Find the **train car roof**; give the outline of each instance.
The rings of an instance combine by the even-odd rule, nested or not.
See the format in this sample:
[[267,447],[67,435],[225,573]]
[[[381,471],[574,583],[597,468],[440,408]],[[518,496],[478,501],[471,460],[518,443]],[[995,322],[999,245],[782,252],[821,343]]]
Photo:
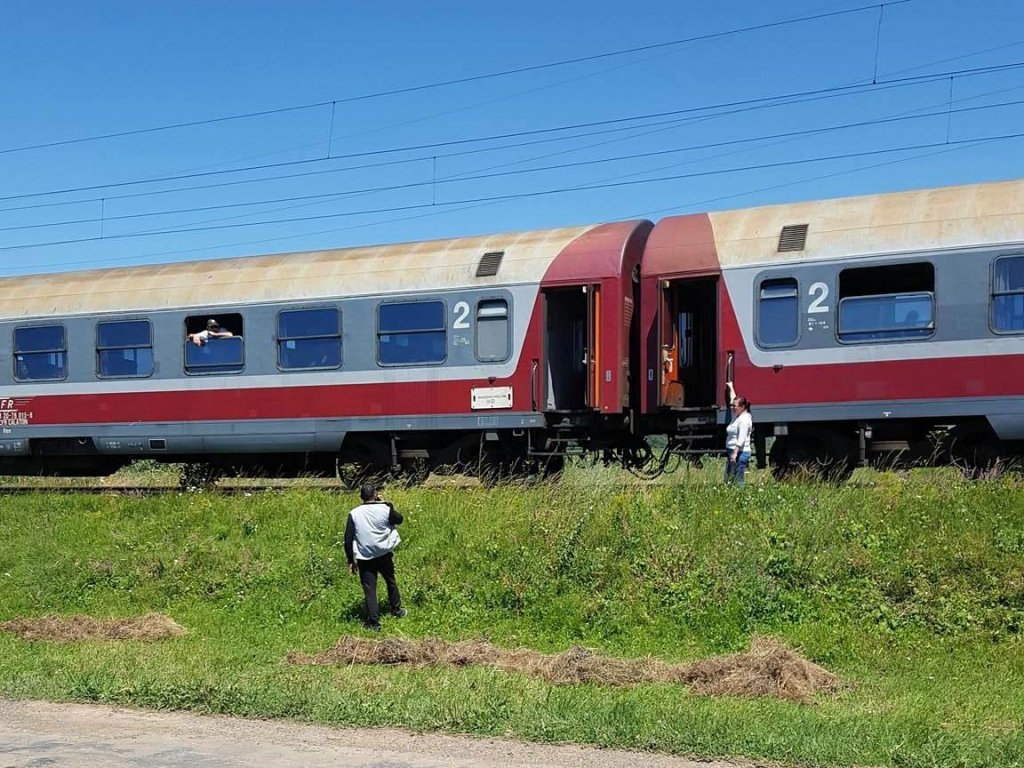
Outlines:
[[[41,317],[90,313],[145,311],[176,308],[211,308],[230,305],[366,295],[442,291],[477,286],[539,283],[556,257],[574,241],[600,225],[594,225],[443,240],[119,268],[0,278],[0,318]],[[504,252],[495,275],[476,277],[484,254]]]
[[[645,274],[662,274],[687,270],[690,261],[704,268],[719,265],[724,268],[762,264],[829,260],[994,245],[1015,245],[1024,242],[1024,180],[1013,180],[751,208],[668,218],[657,224],[648,245],[643,268]],[[789,250],[781,249],[784,227],[787,231]]]

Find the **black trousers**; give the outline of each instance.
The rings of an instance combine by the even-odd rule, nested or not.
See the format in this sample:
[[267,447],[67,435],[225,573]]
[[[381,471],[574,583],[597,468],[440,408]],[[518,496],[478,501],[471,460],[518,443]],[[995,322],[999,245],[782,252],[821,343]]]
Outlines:
[[379,624],[380,615],[377,594],[377,577],[379,573],[386,583],[391,612],[397,612],[401,607],[401,599],[395,576],[393,554],[389,553],[380,557],[369,560],[356,560],[361,583],[364,593],[367,612],[367,623],[371,625]]

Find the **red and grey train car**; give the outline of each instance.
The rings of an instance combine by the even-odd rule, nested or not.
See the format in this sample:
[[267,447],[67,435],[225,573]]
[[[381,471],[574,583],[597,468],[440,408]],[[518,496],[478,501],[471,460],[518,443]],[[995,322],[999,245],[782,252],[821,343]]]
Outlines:
[[[402,468],[418,471],[442,466],[557,469],[568,443],[595,445],[617,440],[629,413],[634,279],[650,223],[631,222],[484,237],[294,254],[8,278],[0,282],[0,470],[10,472],[107,472],[135,458],[205,462],[238,468],[306,472],[331,468],[338,460],[371,470]],[[232,337],[193,341],[212,318]]]
[[973,465],[1020,451],[1024,421],[1024,182],[1014,181],[675,217],[659,222],[648,241],[642,263],[642,298],[646,366],[642,402],[648,430],[679,436],[681,446],[698,445],[709,424],[722,423],[726,378],[752,401],[763,463],[765,437],[775,436],[770,459],[781,470],[804,461],[841,471],[858,462],[897,454],[923,461],[956,458]]
[[[804,459],[841,466],[895,452],[937,458],[936,434],[969,458],[1015,451],[1024,435],[1021,371],[1024,358],[1024,182],[1008,182],[677,217],[442,241],[0,279],[0,472],[105,472],[135,458],[192,461],[281,472],[329,469],[339,461],[366,469],[556,469],[569,446],[636,463],[650,434],[668,435],[669,450],[687,453],[718,450],[726,417],[725,381],[753,401],[761,460],[772,436],[772,459],[781,469]],[[198,344],[188,339],[211,319],[233,335]]]

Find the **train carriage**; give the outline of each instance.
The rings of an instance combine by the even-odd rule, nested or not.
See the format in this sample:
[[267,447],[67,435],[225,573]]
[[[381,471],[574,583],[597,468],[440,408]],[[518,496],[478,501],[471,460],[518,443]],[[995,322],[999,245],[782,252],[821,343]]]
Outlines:
[[[374,471],[404,467],[419,471],[453,463],[467,470],[483,464],[557,466],[566,444],[595,439],[625,421],[629,405],[631,274],[638,264],[650,223],[624,223],[399,245],[9,278],[0,281],[0,469],[10,472],[103,473],[139,457],[300,472],[330,469],[340,460]],[[212,318],[228,338],[201,336]]]
[[648,431],[670,433],[689,446],[716,432],[707,425],[725,421],[724,383],[728,377],[753,403],[763,458],[765,437],[775,436],[771,461],[782,471],[801,461],[843,472],[858,462],[898,454],[924,462],[953,457],[975,464],[1018,451],[1024,430],[1024,182],[1012,181],[676,217],[660,221],[650,236],[642,265],[646,384],[641,398]]
[[682,216],[451,240],[0,279],[0,472],[104,473],[136,458],[203,462],[224,469],[281,473],[334,471],[339,463],[359,471],[429,471],[451,466],[492,475],[557,470],[569,449],[590,452],[635,467],[650,459],[649,436],[668,435],[668,451],[689,456],[720,452],[728,412],[724,383],[731,380],[755,405],[758,463],[768,455],[782,474],[800,462],[843,474],[857,463],[893,458],[985,465],[1024,446],[1024,180]]

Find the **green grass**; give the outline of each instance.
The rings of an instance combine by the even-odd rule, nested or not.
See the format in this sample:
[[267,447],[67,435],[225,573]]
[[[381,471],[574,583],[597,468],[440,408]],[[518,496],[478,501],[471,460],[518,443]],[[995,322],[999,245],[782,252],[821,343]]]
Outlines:
[[0,509],[0,617],[85,613],[101,617],[164,611],[190,630],[185,638],[154,644],[35,644],[0,634],[0,695],[82,700],[355,725],[389,725],[719,756],[741,756],[811,765],[1024,766],[1024,488],[1011,480],[965,485],[950,474],[867,475],[844,487],[756,483],[742,492],[713,484],[714,467],[685,483],[625,485],[617,471],[572,471],[561,484],[538,487],[395,489],[387,493],[407,516],[397,568],[410,616],[385,622],[385,633],[460,639],[484,636],[499,644],[557,652],[576,642],[619,657],[654,654],[671,662],[745,649],[754,632],[781,636],[852,684],[842,695],[807,706],[778,701],[700,698],[668,684],[616,690],[594,686],[560,687],[493,669],[296,668],[282,662],[288,650],[325,650],[342,634],[359,633],[361,591],[346,569],[340,543],[350,498],[308,490],[238,498],[203,494],[150,498],[39,495],[7,498]]

